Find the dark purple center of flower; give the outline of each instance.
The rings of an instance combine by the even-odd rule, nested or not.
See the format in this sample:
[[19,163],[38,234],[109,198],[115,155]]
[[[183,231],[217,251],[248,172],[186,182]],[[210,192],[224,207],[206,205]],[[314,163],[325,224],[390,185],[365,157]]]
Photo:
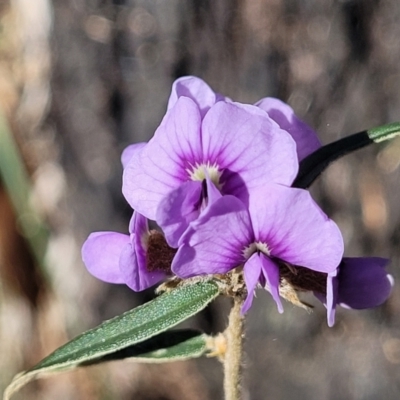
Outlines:
[[289,264],[279,261],[278,264],[280,272],[280,277],[285,278],[287,282],[291,284],[294,288],[300,291],[314,291],[326,295],[326,288],[327,274],[309,269],[304,267],[297,266],[293,266]]
[[155,230],[151,230],[147,242],[146,265],[146,269],[150,272],[158,271],[162,271],[166,273],[171,273],[171,264],[174,257],[178,249],[170,248],[167,243],[163,234]]

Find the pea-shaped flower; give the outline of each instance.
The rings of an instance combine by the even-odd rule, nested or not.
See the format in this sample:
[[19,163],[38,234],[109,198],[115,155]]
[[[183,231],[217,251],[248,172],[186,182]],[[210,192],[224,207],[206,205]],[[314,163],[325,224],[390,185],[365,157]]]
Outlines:
[[156,220],[163,230],[170,245],[177,248],[179,239],[186,229],[189,223],[197,218],[207,202],[207,195],[203,183],[207,175],[223,195],[232,195],[240,199],[247,205],[250,191],[260,187],[269,182],[274,182],[290,186],[298,172],[298,162],[295,143],[290,134],[280,128],[278,124],[271,119],[266,112],[255,106],[223,101],[217,102],[206,111],[190,97],[180,96],[167,113],[152,139],[130,159],[124,170],[123,183],[123,193],[132,207],[149,219]]
[[314,202],[306,190],[290,188],[275,184],[267,184],[251,193],[248,207],[240,200],[233,196],[223,196],[210,205],[196,221],[192,223],[181,239],[179,249],[173,261],[172,270],[176,275],[184,278],[204,274],[222,274],[243,265],[248,296],[241,311],[246,312],[251,305],[254,290],[259,283],[269,290],[277,304],[279,311],[283,310],[279,294],[280,275],[279,270],[279,262],[286,262],[294,266],[304,266],[312,270],[327,273],[334,272],[342,259],[343,251],[343,242],[341,234],[335,223],[326,216]]

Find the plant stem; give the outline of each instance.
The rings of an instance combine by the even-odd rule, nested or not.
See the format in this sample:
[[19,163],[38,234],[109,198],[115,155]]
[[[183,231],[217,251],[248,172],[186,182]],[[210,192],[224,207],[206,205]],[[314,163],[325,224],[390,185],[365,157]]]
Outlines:
[[227,347],[224,360],[224,384],[225,400],[241,400],[241,373],[242,351],[243,327],[243,318],[241,314],[241,309],[243,302],[242,297],[234,297],[234,303],[230,313],[228,326],[225,332],[227,341]]

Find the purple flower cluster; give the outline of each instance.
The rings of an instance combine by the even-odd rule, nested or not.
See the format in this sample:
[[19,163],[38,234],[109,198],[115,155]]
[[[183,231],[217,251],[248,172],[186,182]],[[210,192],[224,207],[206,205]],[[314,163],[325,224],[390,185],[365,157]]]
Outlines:
[[[385,271],[387,260],[376,258],[343,258],[343,240],[337,225],[324,214],[307,191],[290,187],[298,173],[299,161],[320,147],[320,143],[314,131],[296,117],[292,109],[277,99],[265,98],[253,105],[237,103],[216,93],[200,78],[185,77],[177,80],[173,85],[166,114],[150,142],[130,145],[121,156],[124,168],[122,192],[134,211],[129,228],[129,235],[112,232],[100,232],[91,234],[83,246],[83,259],[89,271],[98,278],[111,283],[124,283],[134,290],[142,290],[173,274],[181,278],[213,274],[224,274],[236,268],[242,268],[248,293],[242,311],[246,312],[251,306],[254,291],[258,285],[268,290],[282,313],[280,286],[284,278],[295,290],[311,290],[327,306],[329,326],[333,324],[336,305],[340,304],[352,308],[364,308],[376,306],[385,301],[391,291],[391,278]],[[155,221],[162,231],[149,231],[147,219]]]

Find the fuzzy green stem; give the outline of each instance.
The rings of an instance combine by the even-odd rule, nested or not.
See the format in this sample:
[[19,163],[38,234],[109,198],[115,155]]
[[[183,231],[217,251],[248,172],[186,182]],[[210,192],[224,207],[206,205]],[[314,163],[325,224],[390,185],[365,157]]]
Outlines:
[[243,302],[242,298],[238,297],[234,297],[234,303],[230,313],[228,326],[225,332],[227,343],[227,347],[224,362],[224,384],[225,400],[241,400],[241,382],[242,348],[244,318],[241,314],[241,309]]

